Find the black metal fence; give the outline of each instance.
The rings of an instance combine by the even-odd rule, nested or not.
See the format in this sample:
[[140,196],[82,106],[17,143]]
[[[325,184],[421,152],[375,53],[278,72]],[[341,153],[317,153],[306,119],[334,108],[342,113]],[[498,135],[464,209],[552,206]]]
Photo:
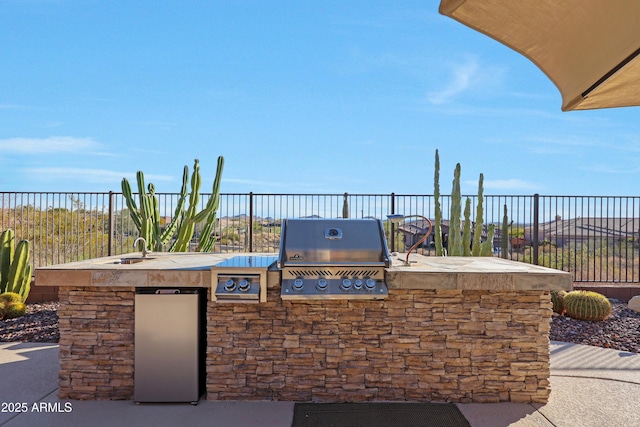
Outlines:
[[[546,196],[536,195],[487,195],[483,201],[484,225],[496,224],[495,256],[501,256],[501,237],[504,205],[508,213],[508,247],[506,257],[518,261],[546,266],[572,272],[575,282],[640,282],[640,197],[624,196]],[[13,228],[17,239],[28,239],[32,245],[32,260],[34,267],[132,252],[132,243],[137,234],[121,193],[88,193],[4,192],[2,196],[0,219],[2,229]],[[214,231],[217,237],[214,252],[278,252],[281,218],[320,217],[380,218],[385,221],[387,214],[422,215],[434,218],[434,195],[375,194],[275,194],[240,193],[222,194]],[[158,197],[162,216],[169,221],[177,203],[178,194],[160,193]],[[405,236],[393,226],[386,225],[389,248],[402,252]],[[448,218],[451,205],[451,196],[442,196],[441,203],[444,219]],[[478,196],[467,196],[471,201],[471,220],[475,219]],[[199,228],[197,228],[191,247],[197,248]],[[427,256],[435,253],[427,246],[419,250]],[[202,194],[202,207],[206,204],[209,194]]]

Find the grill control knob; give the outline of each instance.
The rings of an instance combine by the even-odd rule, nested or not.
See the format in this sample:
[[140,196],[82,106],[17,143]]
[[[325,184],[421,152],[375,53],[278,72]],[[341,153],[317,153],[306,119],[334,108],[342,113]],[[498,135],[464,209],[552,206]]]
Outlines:
[[361,290],[363,286],[363,281],[360,279],[356,279],[353,285],[354,289],[359,290]]
[[316,287],[319,291],[324,291],[327,289],[328,283],[326,279],[319,279],[317,284]]
[[238,286],[238,287],[241,292],[247,292],[250,290],[251,284],[248,280],[244,279],[242,280],[241,280]]
[[299,279],[295,279],[293,283],[293,289],[297,291],[301,291],[303,288],[303,284],[304,284],[303,280],[298,278]]
[[352,283],[350,279],[343,279],[341,286],[342,289],[346,291],[350,289],[351,289]]
[[236,284],[234,280],[232,279],[228,279],[225,284],[224,286],[224,290],[228,292],[232,292],[233,291],[236,289]]
[[367,279],[365,283],[365,286],[368,291],[371,291],[375,289],[376,285],[376,281],[373,279]]

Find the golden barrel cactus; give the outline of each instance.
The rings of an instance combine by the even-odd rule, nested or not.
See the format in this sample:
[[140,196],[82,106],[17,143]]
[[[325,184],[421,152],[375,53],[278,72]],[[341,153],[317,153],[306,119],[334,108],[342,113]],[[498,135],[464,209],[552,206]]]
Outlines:
[[612,306],[609,300],[603,295],[596,292],[586,291],[571,291],[564,296],[563,301],[566,315],[575,319],[591,321],[601,321],[607,318],[612,313]]

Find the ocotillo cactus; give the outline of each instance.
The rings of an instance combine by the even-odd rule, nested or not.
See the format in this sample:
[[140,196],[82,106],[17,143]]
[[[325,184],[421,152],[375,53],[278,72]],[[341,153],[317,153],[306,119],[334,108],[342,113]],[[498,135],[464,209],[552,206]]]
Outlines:
[[436,251],[436,256],[444,256],[444,251],[442,239],[442,212],[440,202],[440,193],[439,174],[440,166],[438,149],[436,150],[435,157],[434,187],[434,214],[435,218],[434,229],[434,235]]
[[[199,165],[199,160],[195,159],[193,172],[191,176],[191,193],[188,195],[189,177],[188,167],[184,166],[181,190],[172,220],[161,232],[161,225],[158,200],[155,194],[155,187],[150,183],[147,188],[150,193],[145,192],[144,177],[142,172],[138,170],[137,179],[140,207],[140,210],[135,203],[128,180],[123,177],[122,184],[122,190],[132,219],[140,234],[147,242],[148,249],[162,251],[167,243],[177,234],[176,239],[168,250],[174,252],[179,251],[183,252],[188,251],[190,242],[193,236],[196,224],[205,221],[198,250],[202,252],[210,251],[213,244],[212,230],[219,204],[220,185],[224,161],[223,157],[219,156],[212,194],[205,208],[198,213],[197,210],[200,197],[199,192],[201,181]],[[189,196],[189,208],[185,211],[187,196]]]
[[478,190],[478,195],[476,211],[476,219],[473,238],[472,251],[472,256],[480,256],[481,250],[481,238],[483,226],[483,174],[481,173],[479,177]]
[[0,259],[2,260],[0,264],[0,293],[11,292],[18,294],[24,303],[28,297],[30,290],[32,275],[32,267],[28,264],[29,256],[29,242],[22,239],[14,250],[14,243],[15,239],[13,231],[9,229],[4,231],[0,237]]

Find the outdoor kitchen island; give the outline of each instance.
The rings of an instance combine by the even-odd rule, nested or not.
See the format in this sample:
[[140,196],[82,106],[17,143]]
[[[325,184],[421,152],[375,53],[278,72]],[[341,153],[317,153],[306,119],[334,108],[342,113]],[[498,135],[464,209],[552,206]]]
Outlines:
[[212,265],[237,256],[256,256],[265,254],[152,253],[148,261],[125,265],[117,260],[141,256],[132,254],[40,268],[36,270],[36,286],[60,286],[60,353],[59,397],[67,399],[134,399],[134,347],[135,289],[142,287],[203,287],[209,289],[206,313],[206,398],[210,400],[269,400],[339,402],[382,401],[515,402],[546,402],[549,395],[549,335],[551,315],[550,289],[571,289],[571,274],[498,258],[428,257],[411,254],[411,266],[403,266],[404,255],[395,256],[385,272],[388,295],[384,299],[286,300],[281,297],[280,271],[274,265],[266,275],[265,294],[252,303],[218,301],[212,291]]

